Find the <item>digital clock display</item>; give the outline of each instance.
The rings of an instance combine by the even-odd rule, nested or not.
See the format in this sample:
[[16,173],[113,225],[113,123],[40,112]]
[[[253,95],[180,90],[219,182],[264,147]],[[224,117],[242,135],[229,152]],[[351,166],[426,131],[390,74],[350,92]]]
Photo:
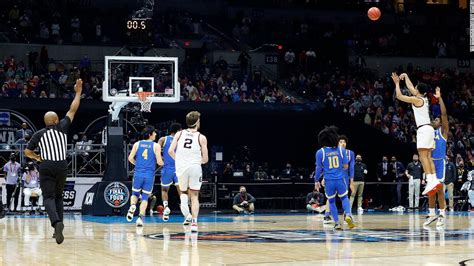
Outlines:
[[147,20],[143,19],[130,19],[132,20],[127,20],[126,25],[127,29],[132,30],[146,30],[148,29]]

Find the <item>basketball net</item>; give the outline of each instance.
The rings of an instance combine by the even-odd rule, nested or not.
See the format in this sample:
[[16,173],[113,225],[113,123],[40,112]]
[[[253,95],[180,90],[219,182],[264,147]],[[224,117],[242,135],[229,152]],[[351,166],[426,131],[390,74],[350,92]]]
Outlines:
[[141,111],[144,112],[151,112],[151,109],[152,101],[151,101],[147,98],[154,95],[154,93],[152,92],[137,92],[138,99],[141,105]]

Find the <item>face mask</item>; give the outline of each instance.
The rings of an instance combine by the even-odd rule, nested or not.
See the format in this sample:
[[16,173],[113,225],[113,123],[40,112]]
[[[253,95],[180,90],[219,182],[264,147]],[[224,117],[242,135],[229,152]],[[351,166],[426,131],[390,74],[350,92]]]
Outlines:
[[414,160],[415,163],[418,163],[418,160]]
[[388,161],[384,159],[383,162],[387,162]]
[[395,160],[390,161],[393,163],[394,163],[397,161]]
[[356,159],[356,162],[359,163],[361,162],[361,159]]

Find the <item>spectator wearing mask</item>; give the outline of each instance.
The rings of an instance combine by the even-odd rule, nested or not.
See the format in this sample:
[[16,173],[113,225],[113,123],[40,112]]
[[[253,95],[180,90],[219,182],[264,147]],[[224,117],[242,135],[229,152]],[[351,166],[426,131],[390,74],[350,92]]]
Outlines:
[[295,176],[296,174],[296,173],[292,167],[290,163],[287,163],[285,169],[284,168],[280,175],[280,179],[289,179]]
[[423,169],[421,163],[419,162],[419,158],[417,154],[413,154],[413,161],[408,164],[407,168],[405,173],[409,180],[409,208],[411,209],[415,208],[415,209],[419,208],[419,203],[420,185],[423,174]]
[[26,210],[29,210],[30,204],[30,198],[33,194],[34,195],[38,197],[38,204],[41,208],[43,205],[43,200],[42,191],[40,187],[39,180],[39,174],[38,170],[34,166],[33,162],[29,162],[26,167],[22,179],[24,183],[24,187],[23,191],[24,197],[24,203]]
[[454,211],[454,184],[456,180],[457,170],[455,164],[451,161],[449,156],[446,156],[446,161],[445,159],[446,165],[445,176],[444,187],[444,191],[446,191],[447,190],[449,202],[449,209],[450,211]]
[[242,213],[249,214],[253,214],[255,209],[254,202],[255,204],[256,199],[250,194],[246,192],[246,188],[243,186],[241,186],[237,195],[235,195],[233,202],[233,209],[237,211],[240,215]]
[[306,199],[306,208],[307,210],[312,212],[313,211],[320,213],[324,212],[326,207],[324,204],[325,202],[324,194],[315,189],[311,192],[307,194]]
[[359,153],[356,157],[355,161],[354,170],[354,190],[351,195],[350,200],[351,208],[352,206],[355,198],[357,195],[357,204],[358,208],[357,209],[358,213],[362,214],[363,212],[362,204],[364,187],[365,176],[366,176],[368,172],[366,164],[362,163],[362,158],[360,154]]
[[396,186],[392,186],[392,195],[396,195],[397,196],[393,199],[396,200],[396,205],[401,208],[402,193],[401,195],[403,177],[405,174],[405,168],[401,162],[397,161],[396,157],[392,155],[389,174],[391,177],[392,182],[397,182]]
[[458,164],[457,169],[458,189],[467,179],[467,175],[468,171],[465,167],[464,162],[463,160],[460,160]]
[[16,156],[13,152],[10,156],[10,161],[5,164],[3,168],[3,170],[6,174],[6,179],[7,201],[7,210],[9,210],[11,205],[12,199],[13,197],[14,204],[13,211],[15,211],[17,207],[18,203],[18,191],[17,186],[19,178],[19,174],[21,170],[21,166],[16,160]]
[[262,166],[259,166],[257,170],[254,174],[254,179],[257,180],[264,180],[268,179],[268,174],[264,171]]

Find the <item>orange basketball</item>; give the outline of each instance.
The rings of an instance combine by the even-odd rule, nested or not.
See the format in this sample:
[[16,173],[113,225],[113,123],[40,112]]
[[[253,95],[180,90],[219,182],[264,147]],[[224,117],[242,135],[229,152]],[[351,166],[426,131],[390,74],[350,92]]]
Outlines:
[[370,20],[374,21],[378,20],[381,16],[381,10],[380,12],[379,8],[375,7],[371,7],[368,11],[367,14]]

